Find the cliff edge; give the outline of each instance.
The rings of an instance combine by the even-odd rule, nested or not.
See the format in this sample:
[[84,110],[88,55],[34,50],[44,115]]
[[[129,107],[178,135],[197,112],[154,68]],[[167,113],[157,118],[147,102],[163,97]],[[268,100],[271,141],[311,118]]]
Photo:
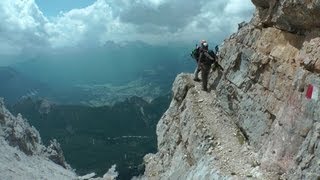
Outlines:
[[318,89],[320,85],[320,48],[319,13],[320,5],[319,1],[261,0],[252,0],[257,9],[253,19],[248,23],[239,25],[239,31],[224,41],[220,47],[219,56],[219,64],[223,67],[223,71],[215,70],[210,73],[210,93],[201,91],[200,83],[193,81],[191,74],[182,74],[177,77],[173,86],[173,92],[174,96],[170,106],[157,125],[158,145],[158,153],[145,155],[146,171],[142,179],[245,179],[249,178],[258,179],[320,179],[320,108]]
[[0,165],[0,179],[76,179],[76,175],[65,161],[60,145],[54,140],[51,143],[47,148],[41,143],[41,139],[39,133],[35,128],[30,126],[25,119],[24,120],[20,114],[16,117],[11,114],[5,107],[2,99],[0,99]]

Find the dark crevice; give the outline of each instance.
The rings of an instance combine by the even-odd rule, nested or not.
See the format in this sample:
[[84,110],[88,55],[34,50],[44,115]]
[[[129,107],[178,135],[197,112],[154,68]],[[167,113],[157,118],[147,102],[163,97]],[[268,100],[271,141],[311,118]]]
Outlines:
[[273,123],[276,119],[276,116],[269,111],[267,110],[265,111],[268,115],[269,114],[271,122]]
[[259,80],[261,76],[264,72],[266,72],[267,69],[269,65],[269,63],[265,63],[267,64],[262,64],[258,69],[256,73],[256,75],[252,80],[252,81],[254,84],[258,83]]
[[247,141],[250,146],[249,136],[246,132],[245,129],[238,125],[238,127],[240,131],[245,139],[246,143]]
[[0,124],[4,124],[5,122],[4,118],[6,118],[3,116],[5,115],[0,112]]
[[238,53],[236,60],[235,59],[233,66],[232,64],[232,69],[236,71],[240,70],[241,63],[241,59],[242,53]]
[[276,118],[276,116],[274,114],[270,113],[272,122],[274,122]]
[[222,78],[223,73],[221,72],[223,71],[218,70],[218,75],[215,79],[214,81],[210,87],[211,90],[216,90],[217,87]]

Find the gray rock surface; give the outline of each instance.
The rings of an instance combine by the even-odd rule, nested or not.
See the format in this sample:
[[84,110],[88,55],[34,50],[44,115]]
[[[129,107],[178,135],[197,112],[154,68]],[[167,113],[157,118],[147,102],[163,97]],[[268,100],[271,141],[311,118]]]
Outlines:
[[77,176],[76,174],[66,162],[60,145],[56,140],[52,140],[49,146],[45,147],[41,142],[41,139],[38,131],[33,127],[28,124],[26,119],[22,118],[22,115],[14,116],[5,108],[3,99],[0,97],[0,179],[9,180],[13,179],[16,180],[31,180],[35,179],[52,180],[71,180],[76,179],[109,180],[113,180],[117,178],[118,174],[115,170],[115,165],[102,177],[95,178],[95,173],[85,176]]
[[306,32],[306,30],[311,30],[315,28],[320,28],[320,19],[319,21],[320,13],[320,0],[307,0],[309,1],[301,0],[251,0],[257,7],[257,16],[261,22],[267,25],[273,25],[283,30],[291,32]]
[[71,170],[69,165],[65,162],[63,154],[58,143],[54,140],[48,148],[42,145],[39,133],[34,127],[31,127],[21,115],[14,117],[5,107],[2,99],[0,99],[0,171],[0,179],[66,179],[76,179],[77,177],[75,173]]
[[76,175],[75,173],[60,166],[54,163],[50,160],[40,155],[29,156],[22,152],[18,148],[10,146],[4,138],[0,137],[0,179],[4,179],[8,180],[12,179],[16,180],[47,179],[53,179],[51,180],[58,179],[64,180],[76,179]]
[[169,108],[160,121],[157,127],[158,143],[158,153],[145,155],[146,173],[139,179],[248,179],[320,179],[320,158],[319,154],[320,140],[319,128],[320,118],[320,105],[319,98],[307,99],[306,92],[309,84],[320,87],[320,53],[319,13],[320,1],[278,0],[279,1],[252,0],[257,7],[257,11],[251,22],[242,25],[238,32],[226,39],[220,47],[219,56],[219,63],[225,71],[215,70],[210,73],[210,86],[211,92],[207,93],[200,90],[200,83],[192,81],[192,74],[182,74],[177,77],[173,86],[174,97]]
[[144,159],[147,165],[145,175],[139,179],[231,179],[236,177],[243,178],[249,177],[264,179],[271,179],[275,177],[275,173],[263,171],[258,165],[259,161],[258,155],[248,143],[238,126],[230,115],[221,108],[220,102],[214,92],[209,93],[202,91],[200,83],[194,82],[192,76],[187,74],[182,74],[177,77],[173,87],[174,91],[174,97],[168,110],[163,116],[157,126],[158,144],[158,152],[155,154],[148,154]]

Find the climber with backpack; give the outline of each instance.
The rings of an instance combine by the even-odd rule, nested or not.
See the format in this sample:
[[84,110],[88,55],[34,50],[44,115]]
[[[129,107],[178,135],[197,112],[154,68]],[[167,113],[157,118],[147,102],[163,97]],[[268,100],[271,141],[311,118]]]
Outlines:
[[202,88],[204,91],[208,91],[207,85],[208,81],[208,77],[210,70],[211,66],[214,62],[216,58],[216,56],[214,52],[213,51],[209,51],[208,47],[208,43],[204,40],[200,41],[200,46],[196,46],[196,49],[192,51],[191,57],[192,56],[197,62],[197,67],[194,73],[194,80],[196,81],[200,81],[200,79],[198,77],[199,72],[201,71],[202,84]]
[[198,65],[198,62],[200,54],[201,44],[206,42],[205,40],[201,40],[200,42],[200,46],[199,47],[197,43],[196,46],[196,48],[192,51],[191,56],[192,58],[196,60],[197,65],[195,70],[194,73],[194,81],[200,81],[199,77],[197,76],[199,76],[200,68]]

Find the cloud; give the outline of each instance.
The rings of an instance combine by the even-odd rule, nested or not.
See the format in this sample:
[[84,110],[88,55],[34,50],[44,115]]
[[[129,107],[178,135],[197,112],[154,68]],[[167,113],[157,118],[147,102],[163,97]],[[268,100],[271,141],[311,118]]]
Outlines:
[[107,41],[113,41],[117,42],[128,41],[142,41],[153,44],[173,42],[188,42],[200,39],[206,38],[215,42],[219,42],[230,33],[235,31],[238,23],[251,17],[253,12],[253,6],[250,0],[156,0],[98,0],[90,6],[80,9],[74,9],[68,12],[62,13],[53,18],[49,18],[45,17],[38,7],[34,0],[1,0],[0,5],[0,17],[2,20],[0,24],[0,54],[15,54],[67,47],[80,47],[101,45]]
[[120,14],[120,20],[126,23],[131,23],[137,25],[147,26],[150,25],[161,27],[166,27],[169,31],[173,32],[179,29],[184,27],[193,20],[196,15],[200,13],[201,9],[202,0],[195,1],[193,0],[175,0],[169,1],[159,3],[155,6],[149,5],[140,1],[135,1],[126,9]]
[[117,30],[117,21],[112,14],[112,10],[108,4],[103,0],[98,0],[93,4],[85,8],[81,9],[75,9],[60,15],[51,22],[50,22],[45,25],[45,29],[49,36],[49,41],[53,47],[74,46],[81,45],[83,41],[88,45],[94,44],[95,42],[98,43],[105,40],[103,35],[109,32],[112,32],[116,28]]
[[254,6],[248,4],[248,2],[244,2],[243,0],[229,0],[228,4],[225,6],[224,11],[229,14],[244,16],[248,16],[248,13],[252,13],[252,7]]
[[28,49],[38,49],[44,46],[48,45],[46,30],[45,32],[44,27],[48,20],[44,17],[42,13],[38,8],[33,1],[25,0],[14,1],[10,0],[2,0],[0,3],[0,19],[2,19],[0,26],[0,54],[17,54],[23,52]]

